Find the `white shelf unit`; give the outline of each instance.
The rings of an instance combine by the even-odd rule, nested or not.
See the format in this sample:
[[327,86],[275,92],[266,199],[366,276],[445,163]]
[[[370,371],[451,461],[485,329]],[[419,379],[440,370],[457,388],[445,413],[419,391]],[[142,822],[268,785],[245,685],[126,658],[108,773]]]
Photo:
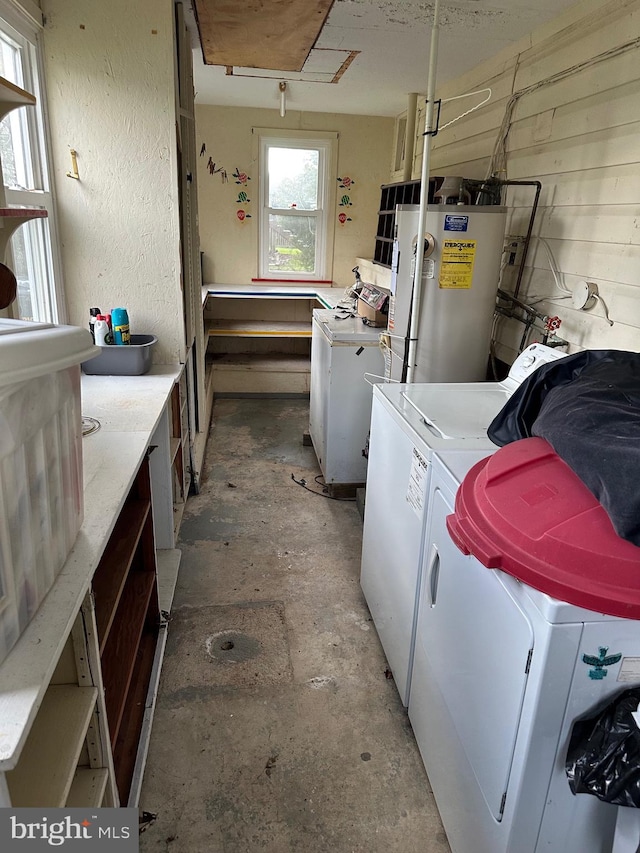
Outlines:
[[77,767],[66,802],[67,808],[84,807],[96,808],[102,806],[109,776],[107,770],[103,768],[94,770],[88,767]]
[[62,807],[66,805],[78,767],[78,763],[88,728],[97,700],[97,688],[66,685],[53,685],[47,690],[17,768],[6,775],[12,804],[22,807],[40,807],[44,804],[54,807]]
[[342,289],[307,285],[281,285],[275,284],[208,285],[203,288],[205,331],[207,339],[207,371],[213,393],[270,394],[308,394],[310,383],[310,350],[312,310],[317,307],[333,308],[343,295]]
[[[62,570],[43,603],[0,667],[0,806],[100,806],[137,805],[166,636],[166,624],[158,608],[169,611],[181,554],[172,546],[156,553],[153,531],[163,503],[156,508],[152,501],[163,492],[144,485],[147,460],[155,459],[156,470],[151,472],[152,486],[172,479],[169,441],[162,443],[163,427],[168,431],[173,390],[184,368],[156,366],[146,376],[124,377],[83,376],[82,384],[83,414],[100,420],[101,429],[83,438],[85,513],[83,526]],[[102,582],[95,573],[102,564]]]

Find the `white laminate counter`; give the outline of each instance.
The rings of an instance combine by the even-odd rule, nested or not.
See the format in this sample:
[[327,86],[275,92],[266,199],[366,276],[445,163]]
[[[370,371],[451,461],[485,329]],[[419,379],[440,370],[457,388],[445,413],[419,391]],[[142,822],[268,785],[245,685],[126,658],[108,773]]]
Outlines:
[[268,284],[264,283],[240,284],[205,284],[202,288],[202,299],[204,305],[208,297],[230,298],[265,299],[316,299],[326,308],[335,308],[338,303],[344,296],[344,288],[336,287],[321,287],[311,282],[307,284],[296,283],[292,284],[274,282]]
[[101,429],[83,438],[84,522],[63,569],[33,619],[0,667],[0,772],[15,767],[62,650],[81,606],[122,506],[168,402],[172,389],[182,370],[182,365],[154,366],[145,376],[82,376],[82,415],[100,420]]

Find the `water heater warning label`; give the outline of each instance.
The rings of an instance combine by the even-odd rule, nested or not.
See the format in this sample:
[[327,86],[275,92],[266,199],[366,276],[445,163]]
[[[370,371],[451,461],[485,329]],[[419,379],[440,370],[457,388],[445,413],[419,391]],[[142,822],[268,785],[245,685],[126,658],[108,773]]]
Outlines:
[[472,285],[473,271],[476,253],[477,241],[473,240],[447,240],[443,242],[439,279],[439,288],[444,289],[470,289]]

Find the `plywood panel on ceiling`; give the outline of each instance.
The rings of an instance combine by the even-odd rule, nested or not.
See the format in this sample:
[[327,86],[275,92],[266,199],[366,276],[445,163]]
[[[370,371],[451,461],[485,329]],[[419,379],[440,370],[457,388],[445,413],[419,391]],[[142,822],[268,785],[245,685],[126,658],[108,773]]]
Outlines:
[[196,0],[195,5],[205,64],[259,68],[286,71],[300,71],[324,24],[334,0],[247,0],[241,3],[236,0]]

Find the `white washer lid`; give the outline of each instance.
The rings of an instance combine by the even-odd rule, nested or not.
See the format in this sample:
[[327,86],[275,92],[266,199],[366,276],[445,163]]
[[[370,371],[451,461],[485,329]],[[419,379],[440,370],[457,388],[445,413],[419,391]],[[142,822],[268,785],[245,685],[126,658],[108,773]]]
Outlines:
[[427,383],[407,386],[403,394],[408,403],[414,407],[425,423],[435,430],[437,435],[444,439],[462,439],[486,437],[487,427],[508,400],[509,394],[501,382],[471,383],[431,384]]
[[94,345],[89,331],[79,327],[0,318],[0,386],[22,382],[66,368],[99,355],[101,349]]

